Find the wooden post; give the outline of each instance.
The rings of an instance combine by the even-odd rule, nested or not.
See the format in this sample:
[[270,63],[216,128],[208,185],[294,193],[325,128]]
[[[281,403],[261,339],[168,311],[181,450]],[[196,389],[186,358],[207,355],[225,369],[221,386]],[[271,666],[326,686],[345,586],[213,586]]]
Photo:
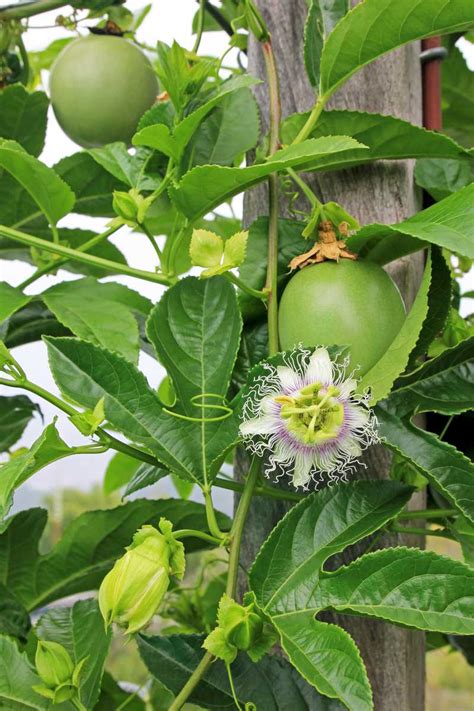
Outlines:
[[[373,690],[376,711],[422,711],[424,707],[424,635],[391,625],[358,617],[340,616],[336,620],[351,633],[359,646],[367,667]],[[401,221],[419,208],[419,197],[415,190],[413,178],[414,161],[393,161],[332,173],[311,175],[311,185],[322,201],[334,200],[340,203],[363,224],[371,222],[391,223]],[[351,78],[333,98],[330,107],[390,114],[420,125],[422,120],[421,74],[418,42],[379,59]],[[311,109],[315,96],[306,78],[303,60],[303,32],[308,6],[306,0],[258,0],[258,4],[270,29],[280,75],[283,116]],[[254,559],[264,539],[286,510],[285,504],[265,499],[256,499],[252,505],[243,543],[243,565],[247,568]],[[423,266],[422,254],[402,259],[390,265],[389,270],[399,285],[406,302],[410,306],[418,287]],[[391,458],[387,450],[374,446],[365,457],[364,478],[382,479],[388,476]],[[266,187],[258,186],[245,196],[244,217],[247,224],[266,211]],[[252,40],[249,47],[249,73],[264,78],[265,73],[261,47]],[[256,86],[256,95],[262,112],[263,128],[267,125],[268,100],[265,84]],[[416,545],[418,541],[414,537],[384,538],[379,542],[380,546],[402,544]],[[246,466],[246,457],[240,452],[237,463],[243,471]],[[423,505],[419,499],[413,506]],[[280,212],[285,215],[285,204]]]

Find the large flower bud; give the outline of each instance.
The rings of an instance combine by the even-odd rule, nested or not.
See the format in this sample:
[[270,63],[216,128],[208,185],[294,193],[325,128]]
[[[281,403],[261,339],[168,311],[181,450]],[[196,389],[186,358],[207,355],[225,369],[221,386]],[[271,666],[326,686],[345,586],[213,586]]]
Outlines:
[[253,604],[246,607],[235,605],[229,613],[226,625],[226,634],[227,640],[239,650],[246,651],[250,649],[260,637],[263,630],[263,621],[261,617],[253,611]]
[[128,634],[132,634],[147,626],[160,604],[169,586],[169,575],[174,574],[181,578],[184,573],[184,545],[173,538],[171,523],[161,518],[159,531],[150,525],[145,525],[134,535],[132,544],[127,548],[127,552],[118,560],[102,582],[99,592],[99,606],[107,627],[114,621],[125,628]]
[[44,686],[34,686],[34,690],[43,696],[52,700],[54,704],[62,703],[71,699],[78,694],[79,675],[86,658],[75,665],[68,652],[61,644],[51,641],[39,640],[36,651],[35,662],[37,672]]

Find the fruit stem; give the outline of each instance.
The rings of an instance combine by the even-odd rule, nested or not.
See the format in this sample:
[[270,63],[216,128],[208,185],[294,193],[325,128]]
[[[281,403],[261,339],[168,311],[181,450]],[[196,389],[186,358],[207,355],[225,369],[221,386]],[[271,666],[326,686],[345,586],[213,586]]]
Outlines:
[[[269,207],[268,244],[268,257],[267,276],[265,288],[268,292],[268,310],[267,314],[268,328],[268,340],[269,356],[279,352],[278,321],[278,225],[279,212],[278,189],[278,177],[275,172],[269,176],[268,185]],[[279,139],[281,112],[279,81],[275,58],[272,47],[271,38],[261,44],[265,63],[269,88],[269,157],[278,150],[280,143]]]
[[144,223],[139,225],[141,229],[148,239],[152,246],[157,256],[161,265],[162,253],[160,248],[158,245],[155,237]]
[[266,301],[268,297],[268,293],[264,290],[256,290],[249,286],[234,274],[230,271],[225,273],[226,278],[243,292],[254,298]]
[[298,134],[291,144],[294,145],[298,144],[307,139],[315,127],[328,100],[329,96],[322,95],[318,99],[313,108],[307,120]]
[[98,267],[115,274],[123,274],[159,284],[166,285],[173,283],[167,276],[130,267],[130,266],[92,255],[58,244],[21,232],[0,224],[0,235],[8,238],[20,243],[35,247],[41,250],[66,257],[69,259]]
[[324,206],[312,190],[302,178],[291,168],[287,168],[287,172],[290,177],[293,181],[301,190],[307,198],[313,208],[321,208]]

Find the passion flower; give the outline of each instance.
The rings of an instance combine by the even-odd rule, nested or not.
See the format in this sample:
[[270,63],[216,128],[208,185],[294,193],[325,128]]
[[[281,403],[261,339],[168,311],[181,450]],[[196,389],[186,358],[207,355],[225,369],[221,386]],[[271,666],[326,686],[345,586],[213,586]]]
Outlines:
[[281,354],[257,367],[244,401],[243,420],[240,429],[246,447],[255,454],[264,458],[264,469],[266,476],[289,474],[295,487],[306,487],[311,479],[320,482],[327,476],[331,480],[345,479],[348,472],[352,471],[361,452],[370,445],[379,441],[376,430],[377,423],[374,414],[368,407],[368,395],[356,393],[357,382],[352,376],[346,377],[347,359],[342,364],[332,362],[327,348],[319,347],[312,351],[301,348]]

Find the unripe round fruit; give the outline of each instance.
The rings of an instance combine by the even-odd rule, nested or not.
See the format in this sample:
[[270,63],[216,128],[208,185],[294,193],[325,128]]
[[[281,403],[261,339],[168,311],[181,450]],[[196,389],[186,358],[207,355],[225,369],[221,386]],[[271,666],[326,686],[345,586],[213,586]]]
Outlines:
[[358,375],[363,375],[381,358],[399,331],[406,317],[404,305],[397,287],[385,271],[374,263],[342,259],[339,263],[329,261],[305,267],[292,278],[285,289],[280,302],[279,317],[279,329],[281,350],[291,349],[300,343],[306,346],[329,345],[346,345],[350,347],[352,368],[359,366]]
[[55,115],[63,131],[76,143],[85,147],[101,146],[114,141],[130,142],[141,116],[155,101],[158,91],[158,82],[150,62],[140,49],[130,42],[118,36],[92,34],[74,41],[63,49],[52,66],[50,78],[50,96]]

